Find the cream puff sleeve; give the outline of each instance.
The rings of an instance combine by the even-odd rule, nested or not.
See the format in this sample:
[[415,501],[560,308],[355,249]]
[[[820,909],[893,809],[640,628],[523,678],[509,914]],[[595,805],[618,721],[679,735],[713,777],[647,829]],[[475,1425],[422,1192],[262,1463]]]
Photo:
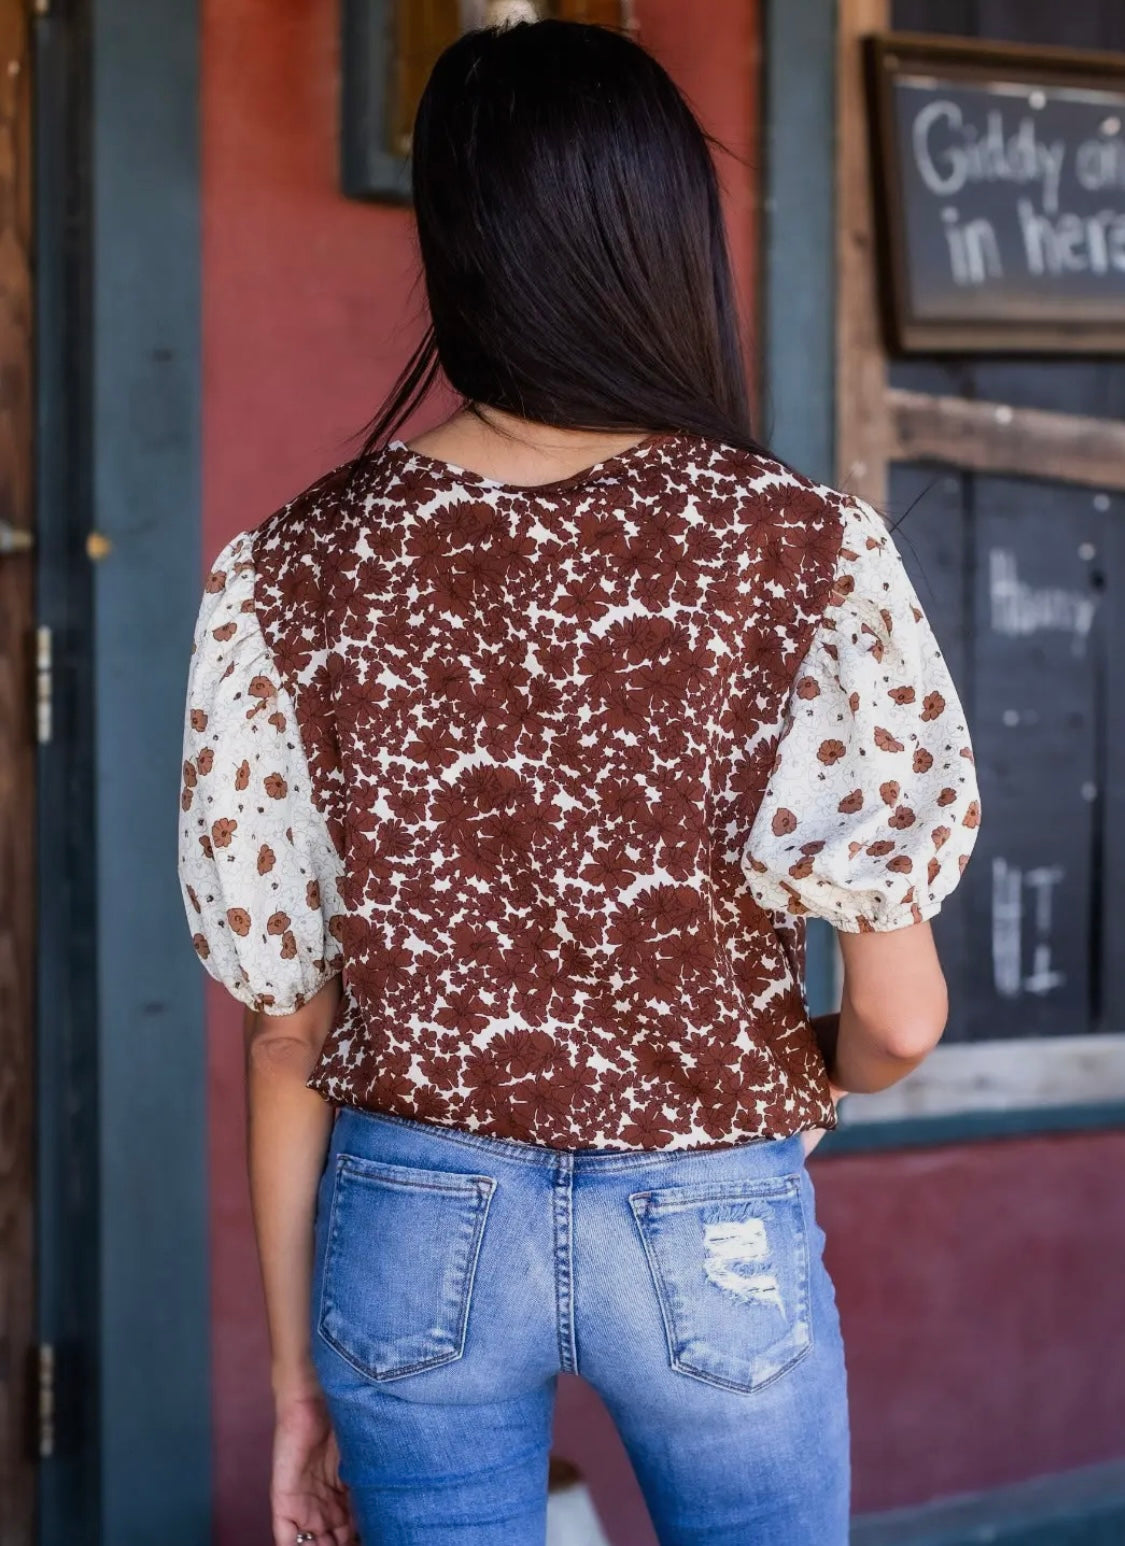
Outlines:
[[293,705],[276,669],[255,615],[250,535],[242,533],[220,555],[208,579],[196,629],[187,696],[179,841],[179,874],[194,945],[208,972],[249,1008],[271,1014],[292,1013],[341,969],[341,863],[322,815],[313,803],[309,774]]
[[848,508],[831,601],[794,682],[776,761],[742,861],[748,884],[758,903],[771,912],[820,917],[841,931],[890,930],[933,917],[957,883],[972,850],[979,826],[980,807],[971,746],[964,714],[940,650],[885,525],[871,508],[858,502]]

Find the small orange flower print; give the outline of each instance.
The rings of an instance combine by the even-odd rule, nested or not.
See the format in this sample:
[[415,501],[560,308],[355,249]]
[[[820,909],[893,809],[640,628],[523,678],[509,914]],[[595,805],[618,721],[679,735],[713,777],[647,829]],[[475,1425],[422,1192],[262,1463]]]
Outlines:
[[331,937],[338,942],[342,941],[346,922],[346,915],[338,914],[333,916],[329,919],[328,926],[328,931]]
[[914,773],[925,773],[933,765],[934,759],[930,751],[920,747],[915,751],[912,764]]
[[980,818],[980,809],[979,802],[974,800],[969,805],[962,820],[962,825],[973,830],[979,826]]
[[937,719],[944,712],[946,705],[944,697],[937,690],[926,695],[923,701],[923,709],[920,717],[924,721],[931,721]]
[[250,778],[250,768],[249,763],[245,758],[241,763],[236,771],[234,781],[234,786],[237,791],[245,790],[248,786]]
[[208,576],[205,585],[205,593],[214,594],[221,592],[225,588],[226,580],[226,572],[221,570],[212,570]]
[[249,912],[242,908],[235,907],[227,910],[226,916],[228,924],[232,931],[240,937],[247,937],[251,926],[251,918]]
[[308,882],[306,888],[306,904],[312,910],[318,909],[320,905],[320,890],[318,882],[315,879]]
[[801,845],[801,852],[806,855],[813,856],[819,853],[826,846],[824,840],[817,840]]
[[916,694],[913,686],[907,685],[889,689],[888,695],[896,704],[901,705],[909,704],[915,701]]
[[907,828],[914,824],[916,818],[915,811],[904,805],[899,805],[888,819],[890,827],[901,830]]
[[190,724],[193,731],[200,732],[206,729],[208,722],[208,717],[205,711],[198,709],[192,709],[190,712]]
[[218,642],[226,642],[235,636],[237,629],[237,624],[232,621],[215,628],[212,632],[213,638]]
[[957,798],[956,791],[948,787],[944,787],[938,795],[936,804],[940,807],[945,807],[955,802]]
[[280,733],[285,731],[287,722],[284,714],[279,711],[275,711],[269,715],[267,722]]
[[250,695],[258,699],[265,700],[276,696],[276,687],[266,676],[258,674],[251,679],[248,690]]
[[863,849],[863,844],[858,841],[851,841],[848,846],[848,852],[849,858],[853,858]]
[[820,743],[817,753],[818,760],[826,766],[831,766],[841,759],[847,752],[843,742],[835,739],[828,739]]
[[196,761],[199,774],[206,777],[212,771],[214,760],[214,753],[212,748],[205,748],[198,753]]
[[210,836],[204,834],[199,836],[199,843],[204,856],[209,859],[213,858],[213,847]]
[[893,617],[889,610],[882,608],[880,610],[880,616],[883,622],[888,636],[893,630]]
[[284,798],[288,792],[288,784],[280,773],[275,772],[267,776],[263,781],[265,791],[270,798],[279,800]]
[[948,840],[951,835],[951,828],[939,825],[932,830],[931,835],[932,840],[936,849],[940,849]]
[[291,931],[287,931],[282,938],[281,955],[282,959],[289,960],[294,959],[297,954],[297,943],[294,935]]
[[805,879],[813,874],[813,861],[811,857],[806,856],[790,867],[787,873],[794,879]]
[[872,639],[869,652],[877,663],[881,663],[885,652],[882,640],[873,628],[867,624],[862,624],[861,633],[869,635]]
[[273,850],[267,845],[263,844],[259,850],[257,861],[257,870],[260,875],[265,875],[273,869],[276,859]]
[[891,780],[880,785],[879,793],[884,803],[892,807],[897,803],[901,791],[898,782]]
[[858,788],[851,791],[840,800],[837,808],[840,813],[847,814],[852,814],[862,809],[864,801],[862,790]]
[[229,846],[234,833],[239,825],[236,819],[220,818],[212,824],[211,833],[215,847],[224,848]]
[[848,701],[849,707],[853,715],[857,714],[860,706],[860,695],[854,691],[849,696]]
[[872,857],[881,857],[893,851],[896,845],[892,840],[879,840],[868,845],[865,852]]
[[288,914],[283,911],[278,911],[271,915],[267,922],[267,933],[274,936],[282,935],[290,928],[291,920]]
[[913,866],[913,862],[908,855],[897,855],[887,863],[887,870],[897,873],[911,873]]
[[889,752],[901,752],[904,748],[903,743],[894,737],[892,733],[881,727],[876,727],[874,734],[875,744],[882,750]]
[[970,747],[965,747],[960,750],[959,755],[963,758],[967,759],[970,763],[975,764],[975,757],[973,751]]
[[182,792],[181,799],[181,807],[184,812],[190,811],[194,796],[193,790],[189,787],[185,786]]
[[197,773],[194,765],[190,760],[183,763],[183,780],[185,785],[189,788],[195,788],[197,784]]
[[932,886],[940,871],[941,867],[940,861],[936,857],[932,857],[929,861],[927,869],[927,882]]
[[969,855],[963,854],[959,856],[958,861],[959,873],[963,873],[969,861]]
[[201,912],[201,906],[194,888],[186,884],[185,889],[186,893],[194,909],[197,913]]
[[795,831],[798,825],[798,821],[793,811],[780,807],[773,817],[771,825],[772,832],[776,836],[787,835]]
[[201,933],[195,933],[192,937],[192,943],[197,954],[201,960],[206,960],[210,954],[210,950],[208,942],[205,936]]
[[814,678],[810,676],[804,676],[796,684],[797,696],[805,700],[814,699],[820,695],[820,687]]

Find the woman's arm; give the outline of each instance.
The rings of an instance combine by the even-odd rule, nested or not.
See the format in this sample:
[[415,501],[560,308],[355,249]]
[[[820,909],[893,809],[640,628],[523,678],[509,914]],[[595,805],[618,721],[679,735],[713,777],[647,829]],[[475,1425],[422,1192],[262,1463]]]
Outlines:
[[[938,1042],[946,1024],[948,1004],[945,982],[928,922],[892,931],[838,935],[845,968],[841,1011],[815,1017],[812,1024],[827,1067],[833,1096],[838,1101],[847,1092],[875,1092],[896,1083],[918,1066]],[[805,1152],[810,1154],[825,1135],[821,1128],[805,1134]]]
[[912,1072],[936,1046],[944,1030],[948,1013],[947,989],[928,921],[891,931],[839,934],[844,970],[842,998],[836,1042],[828,1070],[833,1084],[846,1091],[869,1093],[885,1089]]
[[275,1399],[318,1389],[309,1349],[309,1305],[316,1196],[331,1133],[332,1107],[306,1084],[330,1029],[339,999],[339,978],[334,978],[300,1010],[285,1016],[246,1015],[247,1094],[251,1198],[266,1301],[271,1351],[271,1372]]
[[299,1531],[315,1532],[317,1540],[344,1544],[354,1540],[346,1494],[338,1476],[338,1453],[312,1361],[310,1343],[310,1302],[316,1198],[332,1128],[332,1107],[305,1085],[333,1022],[340,994],[339,978],[335,978],[301,1009],[285,1016],[247,1015],[245,1023],[251,1199],[267,1308],[276,1417],[271,1498],[276,1546],[290,1546]]

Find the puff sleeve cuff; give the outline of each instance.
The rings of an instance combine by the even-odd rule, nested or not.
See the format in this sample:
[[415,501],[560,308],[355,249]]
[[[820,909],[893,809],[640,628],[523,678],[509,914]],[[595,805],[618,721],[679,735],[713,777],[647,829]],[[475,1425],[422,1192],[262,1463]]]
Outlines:
[[322,815],[312,802],[309,774],[293,705],[276,669],[254,613],[251,537],[243,533],[223,549],[208,579],[196,629],[188,686],[179,841],[179,873],[194,945],[208,972],[254,1011],[276,1014],[292,1013],[341,969],[341,864]]
[[871,508],[858,502],[847,511],[832,597],[806,657],[796,674],[776,760],[742,863],[755,900],[770,912],[820,917],[842,932],[895,929],[932,917],[958,882],[978,834],[980,807],[969,734],[947,667],[884,523]]

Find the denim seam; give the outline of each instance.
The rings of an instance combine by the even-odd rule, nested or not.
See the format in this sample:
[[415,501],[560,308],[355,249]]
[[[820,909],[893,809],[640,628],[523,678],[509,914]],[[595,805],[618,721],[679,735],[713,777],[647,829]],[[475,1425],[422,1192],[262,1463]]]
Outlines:
[[557,1334],[561,1371],[568,1373],[577,1373],[577,1351],[575,1342],[573,1264],[573,1161],[567,1154],[561,1154],[556,1161],[552,1187],[552,1197],[555,1245],[555,1279]]

